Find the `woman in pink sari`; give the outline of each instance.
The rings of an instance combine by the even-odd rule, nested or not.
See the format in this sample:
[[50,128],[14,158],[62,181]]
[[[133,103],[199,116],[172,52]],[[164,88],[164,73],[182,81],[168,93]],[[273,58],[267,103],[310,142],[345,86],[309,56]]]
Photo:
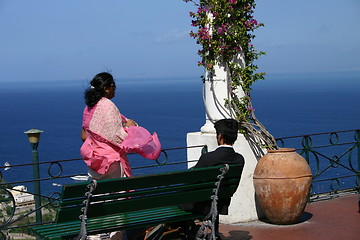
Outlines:
[[113,78],[111,74],[104,72],[96,75],[90,83],[90,88],[85,91],[85,98],[86,106],[83,113],[83,117],[81,138],[84,142],[80,150],[82,156],[89,169],[89,174],[92,178],[100,180],[101,179],[118,178],[132,175],[131,168],[128,160],[126,154],[130,152],[136,152],[149,159],[157,159],[161,152],[161,145],[155,132],[152,136],[146,129],[137,126],[134,120],[128,119],[122,115],[117,107],[111,100],[115,95],[116,86]]

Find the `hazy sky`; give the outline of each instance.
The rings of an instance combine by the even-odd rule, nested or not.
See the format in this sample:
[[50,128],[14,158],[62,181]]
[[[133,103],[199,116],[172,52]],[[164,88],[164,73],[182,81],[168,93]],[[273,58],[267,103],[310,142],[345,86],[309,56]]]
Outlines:
[[[53,81],[90,79],[97,72],[110,70],[117,78],[158,77],[176,77],[197,76],[202,74],[203,69],[197,66],[198,56],[196,52],[199,47],[188,34],[190,30],[195,30],[191,26],[191,19],[188,13],[196,10],[194,6],[181,0],[75,0],[0,0],[0,82],[17,81]],[[258,0],[254,16],[259,21],[265,23],[265,27],[256,31],[255,47],[268,53],[257,62],[263,72],[274,73],[348,71],[360,71],[360,0],[306,0],[300,1],[278,0]]]

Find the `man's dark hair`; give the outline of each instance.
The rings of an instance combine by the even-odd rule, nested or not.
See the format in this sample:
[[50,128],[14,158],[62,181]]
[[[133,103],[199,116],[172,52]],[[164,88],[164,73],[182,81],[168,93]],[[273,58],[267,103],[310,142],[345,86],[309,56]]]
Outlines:
[[233,119],[223,119],[215,122],[214,126],[216,130],[216,133],[221,135],[222,136],[225,143],[225,144],[229,144],[233,145],[237,138],[238,132],[238,121],[237,121]]

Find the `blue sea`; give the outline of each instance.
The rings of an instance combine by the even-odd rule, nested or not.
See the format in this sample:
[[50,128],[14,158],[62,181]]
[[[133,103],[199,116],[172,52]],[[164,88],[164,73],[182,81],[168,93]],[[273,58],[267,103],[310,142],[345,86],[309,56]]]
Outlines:
[[[44,82],[2,83],[0,89],[0,105],[2,111],[0,121],[0,165],[4,166],[5,161],[13,165],[31,163],[32,159],[31,148],[24,131],[34,128],[42,130],[39,148],[39,158],[42,162],[76,158],[80,158],[79,149],[82,143],[80,139],[81,121],[84,106],[83,93],[88,84],[88,79],[70,81]],[[254,84],[251,96],[257,117],[276,138],[306,134],[327,132],[356,129],[360,128],[360,72],[339,72],[335,73],[277,74],[268,74],[265,80],[258,81]],[[205,112],[201,94],[202,82],[199,77],[153,79],[149,78],[135,79],[117,79],[117,94],[113,100],[124,115],[135,120],[139,124],[152,132],[157,132],[164,148],[176,148],[186,146],[186,133],[191,132],[197,132],[205,122]],[[1,169],[2,176],[7,181],[18,181],[31,178],[33,169],[24,167],[15,173],[15,167],[5,171]],[[80,160],[61,166],[71,174],[80,174],[86,172],[85,164]],[[176,152],[169,151],[169,162],[186,160],[186,150]],[[134,157],[131,161],[132,166],[151,165],[153,161]],[[41,167],[41,177],[47,177],[48,165]],[[51,166],[49,171],[54,175],[58,172],[59,166]],[[61,184],[66,180],[59,180]],[[50,189],[46,187],[45,191]]]

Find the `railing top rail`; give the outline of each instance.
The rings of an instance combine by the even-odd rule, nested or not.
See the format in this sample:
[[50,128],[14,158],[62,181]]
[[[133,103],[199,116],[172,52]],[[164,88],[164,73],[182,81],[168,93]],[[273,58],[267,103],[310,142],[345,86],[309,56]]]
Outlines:
[[349,130],[337,131],[329,132],[319,133],[309,134],[301,135],[286,137],[275,138],[275,140],[285,139],[298,138],[308,136],[313,136],[320,135],[333,134],[338,133],[351,132],[360,131],[360,129],[352,129],[354,130]]

